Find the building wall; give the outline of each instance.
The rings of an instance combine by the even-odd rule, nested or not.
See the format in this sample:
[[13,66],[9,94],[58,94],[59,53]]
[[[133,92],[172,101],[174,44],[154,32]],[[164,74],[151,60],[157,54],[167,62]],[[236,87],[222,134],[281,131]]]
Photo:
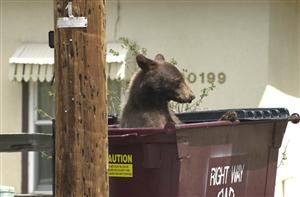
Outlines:
[[269,69],[268,76],[270,84],[280,89],[289,94],[296,96],[300,96],[299,59],[299,14],[298,1],[277,1],[276,3],[272,3],[270,7],[270,18],[269,55]]
[[111,41],[115,37],[124,36],[134,39],[141,45],[145,47],[149,50],[149,56],[152,57],[157,53],[163,53],[169,58],[174,57],[182,67],[186,68],[197,75],[197,81],[191,85],[193,89],[199,96],[201,88],[209,86],[207,83],[202,84],[198,74],[213,72],[217,74],[223,71],[226,75],[226,83],[221,85],[216,83],[217,87],[203,104],[203,108],[216,109],[238,107],[255,107],[259,100],[267,82],[269,58],[268,56],[269,48],[269,13],[270,5],[267,3],[251,3],[251,1],[215,1],[212,3],[209,1],[188,1],[186,4],[179,1],[172,2],[164,1],[157,2],[144,0],[142,1],[124,1],[121,0],[119,26],[118,24],[118,35],[114,36],[114,26],[117,14],[116,3],[112,4],[108,4],[108,37]]
[[[138,43],[149,50],[149,56],[153,57],[156,53],[163,53],[169,59],[173,56],[182,68],[186,68],[197,75],[197,81],[191,85],[198,96],[202,87],[208,87],[207,83],[202,83],[199,74],[212,72],[216,74],[223,72],[227,75],[225,84],[216,83],[217,87],[205,101],[202,105],[203,108],[214,109],[226,108],[257,107],[265,86],[270,83],[292,95],[299,96],[299,79],[297,75],[299,72],[297,34],[297,21],[298,10],[294,8],[298,1],[269,1],[230,0],[220,1],[175,1],[153,1],[143,0],[139,1],[121,0],[119,12],[116,0],[108,3],[108,39],[112,41],[121,36],[136,40]],[[283,71],[280,65],[284,63]]]
[[[53,0],[47,0],[39,1],[33,0],[19,1],[1,0],[1,21],[1,33],[0,31],[1,39],[1,55],[0,66],[1,70],[0,75],[0,83],[1,81],[0,90],[0,133],[8,132],[10,133],[21,132],[22,118],[22,87],[21,83],[8,81],[8,74],[9,66],[8,62],[9,58],[20,44],[24,42],[47,42],[49,30],[53,29]],[[10,185],[15,187],[18,193],[20,192],[21,182],[21,153],[0,153],[0,185]]]

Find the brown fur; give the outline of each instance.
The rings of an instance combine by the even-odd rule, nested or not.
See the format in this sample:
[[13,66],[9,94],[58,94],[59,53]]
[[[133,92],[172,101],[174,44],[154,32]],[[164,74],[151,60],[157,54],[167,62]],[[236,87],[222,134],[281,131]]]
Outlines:
[[186,84],[182,75],[174,65],[164,61],[164,57],[158,53],[155,60],[151,60],[139,54],[136,58],[138,64],[141,69],[133,78],[130,85],[129,97],[122,114],[121,123],[121,127],[156,127],[163,128],[167,122],[180,123],[179,119],[169,110],[168,103],[171,100],[183,103],[190,102],[195,98],[193,93],[190,88]]

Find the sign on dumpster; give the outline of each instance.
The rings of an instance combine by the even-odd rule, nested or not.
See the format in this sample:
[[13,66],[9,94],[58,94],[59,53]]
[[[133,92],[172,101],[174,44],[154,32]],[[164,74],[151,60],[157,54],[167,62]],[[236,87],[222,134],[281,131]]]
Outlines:
[[244,154],[243,156],[227,157],[220,157],[210,158],[208,171],[207,178],[207,185],[206,196],[213,197],[240,197],[244,196],[247,177],[247,158]]
[[109,164],[108,173],[109,177],[133,177],[133,163],[132,154],[109,154]]

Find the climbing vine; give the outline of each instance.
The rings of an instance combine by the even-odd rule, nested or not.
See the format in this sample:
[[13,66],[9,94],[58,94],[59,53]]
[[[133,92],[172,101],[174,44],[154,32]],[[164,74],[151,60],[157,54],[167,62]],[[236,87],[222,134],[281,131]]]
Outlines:
[[[171,101],[169,104],[170,109],[178,113],[183,112],[197,111],[201,110],[201,105],[205,99],[209,96],[211,92],[215,90],[216,86],[214,82],[215,81],[210,80],[209,82],[208,80],[208,87],[202,88],[199,95],[197,95],[195,100],[191,103],[179,103]],[[137,44],[137,42],[131,40],[125,37],[120,37],[119,40],[121,43],[123,48],[125,48],[132,52],[132,53],[135,57],[138,53],[139,54],[147,55],[147,49],[142,47]],[[175,58],[172,58],[168,61],[172,64],[178,67],[182,67],[184,66],[180,66]],[[111,96],[114,97],[114,93],[110,91],[108,91],[108,100],[117,100],[121,98],[110,98]],[[188,78],[190,72],[186,69],[182,69],[182,72],[186,79]],[[108,52],[115,56],[119,56],[119,52],[111,49]],[[109,108],[120,109],[120,106],[112,106],[113,102],[112,102],[110,103],[109,104]],[[123,83],[121,84],[126,84],[121,88],[128,88],[128,83]],[[221,76],[220,77],[221,79],[225,79],[225,77]],[[121,103],[120,99],[118,103]],[[189,82],[189,80],[186,81]]]

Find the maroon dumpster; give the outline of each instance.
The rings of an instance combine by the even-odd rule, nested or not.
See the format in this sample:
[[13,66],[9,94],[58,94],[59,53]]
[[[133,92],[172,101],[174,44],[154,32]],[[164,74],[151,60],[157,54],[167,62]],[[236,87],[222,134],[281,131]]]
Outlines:
[[238,121],[220,121],[219,118],[228,110],[201,112],[178,114],[179,118],[186,123],[179,125],[166,125],[165,129],[149,128],[134,128],[130,129],[114,128],[109,128],[109,184],[111,197],[204,197],[257,197],[274,196],[274,191],[277,163],[278,153],[288,121],[292,120],[295,122],[299,121],[299,115],[290,116],[288,110],[281,108],[271,109],[242,109],[234,110],[238,116]]

